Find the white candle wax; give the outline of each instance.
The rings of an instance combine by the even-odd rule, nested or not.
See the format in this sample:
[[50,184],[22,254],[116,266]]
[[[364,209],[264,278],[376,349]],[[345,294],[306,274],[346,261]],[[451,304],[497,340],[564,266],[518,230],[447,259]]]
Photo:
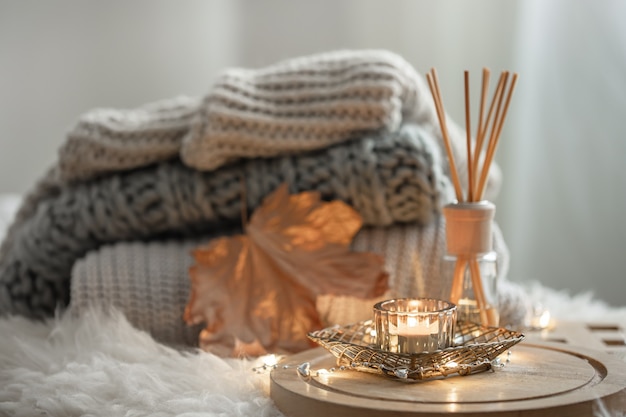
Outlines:
[[439,325],[439,320],[433,320],[431,321],[427,320],[421,321],[416,317],[408,316],[405,323],[398,323],[397,331],[398,337],[398,347],[401,353],[419,353],[429,351],[434,351],[439,349],[438,343]]

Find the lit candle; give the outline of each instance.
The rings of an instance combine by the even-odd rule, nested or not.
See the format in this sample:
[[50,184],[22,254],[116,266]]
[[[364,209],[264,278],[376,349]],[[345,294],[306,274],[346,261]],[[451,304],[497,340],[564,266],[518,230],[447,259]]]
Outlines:
[[431,299],[396,299],[377,303],[374,307],[374,312],[376,331],[376,344],[380,349],[400,353],[418,353],[443,349],[452,345],[454,334],[454,325],[456,321],[456,306],[446,301]]
[[397,327],[399,351],[405,353],[417,353],[439,350],[439,344],[438,340],[439,334],[439,319],[429,320],[432,318],[427,316],[425,320],[420,320],[420,316],[414,316],[408,315],[405,323],[400,322]]

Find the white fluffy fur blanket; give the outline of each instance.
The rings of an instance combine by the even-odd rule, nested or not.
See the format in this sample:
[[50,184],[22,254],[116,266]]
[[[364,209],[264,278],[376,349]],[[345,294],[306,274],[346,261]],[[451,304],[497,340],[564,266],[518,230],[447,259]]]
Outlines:
[[156,342],[147,334],[132,328],[121,313],[115,311],[107,312],[92,310],[79,318],[67,314],[45,323],[29,321],[20,317],[0,320],[0,415],[23,416],[253,416],[278,416],[282,414],[273,406],[268,394],[268,375],[252,373],[253,362],[233,359],[225,360],[208,353],[195,351],[179,351]]
[[[233,359],[225,360],[205,352],[174,349],[155,342],[149,335],[130,326],[122,314],[116,311],[104,312],[92,309],[78,318],[68,313],[44,323],[31,321],[18,317],[0,319],[0,414],[20,416],[175,416],[277,416],[281,415],[268,397],[268,374],[255,374],[251,369],[260,363]],[[626,322],[626,308],[615,309],[593,299],[589,293],[574,297],[548,289],[538,284],[528,289],[533,298],[549,308],[556,318],[571,320]]]

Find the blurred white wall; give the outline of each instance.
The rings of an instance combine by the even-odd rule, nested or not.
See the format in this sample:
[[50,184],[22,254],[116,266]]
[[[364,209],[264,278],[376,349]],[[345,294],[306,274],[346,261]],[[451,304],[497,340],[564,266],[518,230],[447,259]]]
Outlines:
[[185,0],[95,1],[61,0],[53,2],[0,0],[0,193],[26,191],[54,160],[65,133],[80,114],[95,107],[131,107],[181,94],[198,96],[206,93],[219,71],[228,66],[263,66],[288,57],[341,48],[386,48],[401,54],[422,73],[435,66],[440,76],[447,111],[463,124],[462,71],[471,70],[473,95],[478,92],[480,70],[484,65],[496,73],[504,68],[521,73],[497,157],[504,174],[504,186],[497,201],[498,219],[512,253],[511,278],[518,281],[539,280],[549,286],[577,291],[591,290],[614,305],[626,305],[626,255],[626,227],[620,216],[625,210],[626,177],[620,158],[625,155],[626,131],[621,120],[626,89],[626,46],[618,19],[625,14],[618,0],[564,0],[544,1],[458,0],[433,1],[415,0]]
[[24,192],[55,161],[57,149],[64,139],[65,133],[81,113],[96,107],[132,108],[144,103],[183,94],[199,95],[208,90],[214,77],[226,65],[235,65],[239,51],[237,47],[240,30],[239,3],[227,0],[145,1],[95,1],[61,0],[52,2],[32,0],[18,1],[0,0],[0,192]]
[[498,207],[508,243],[513,254],[511,276],[516,279],[536,279],[558,288],[568,288],[575,292],[592,289],[601,297],[615,305],[626,306],[626,220],[622,217],[626,210],[626,50],[626,2],[618,0],[583,1],[561,0],[530,0],[523,2],[519,15],[519,36],[513,47],[516,53],[515,66],[520,70],[520,89],[515,100],[515,114],[510,121],[510,137],[505,139],[500,161],[505,171],[506,191],[502,193]]

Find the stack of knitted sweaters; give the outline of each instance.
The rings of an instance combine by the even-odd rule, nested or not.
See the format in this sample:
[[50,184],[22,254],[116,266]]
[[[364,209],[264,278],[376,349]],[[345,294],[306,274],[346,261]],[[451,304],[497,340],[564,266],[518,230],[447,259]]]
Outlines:
[[[421,76],[403,58],[386,51],[339,51],[280,62],[260,70],[234,69],[225,71],[203,99],[180,97],[129,110],[98,109],[83,115],[68,134],[57,162],[24,198],[23,203],[0,248],[0,313],[44,317],[70,305],[78,314],[93,302],[114,305],[124,312],[131,323],[167,343],[196,343],[199,328],[186,326],[182,318],[189,293],[188,267],[192,265],[191,249],[213,237],[240,232],[241,205],[252,211],[280,184],[286,182],[292,193],[317,189],[325,200],[340,199],[353,207],[362,215],[365,226],[353,242],[353,249],[373,251],[384,255],[394,296],[439,296],[447,284],[439,278],[439,263],[445,249],[444,225],[439,208],[453,198],[432,98]],[[347,318],[346,313],[356,305],[353,301],[333,302],[320,300],[319,307],[328,322]],[[453,150],[460,172],[465,172],[464,133],[449,120]],[[506,274],[508,254],[497,227],[494,242],[501,259],[501,275]],[[494,197],[500,185],[500,173],[495,166],[490,173],[487,196]]]

